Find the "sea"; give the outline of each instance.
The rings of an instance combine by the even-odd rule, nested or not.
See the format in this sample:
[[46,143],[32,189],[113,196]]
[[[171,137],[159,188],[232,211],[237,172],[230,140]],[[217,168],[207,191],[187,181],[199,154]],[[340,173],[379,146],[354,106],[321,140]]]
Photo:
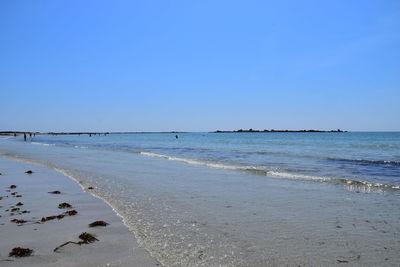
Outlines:
[[85,186],[92,186],[96,188],[92,193],[106,201],[121,217],[143,247],[164,266],[329,266],[339,264],[366,266],[399,266],[400,256],[400,132],[255,132],[249,133],[146,133],[124,134],[38,135],[29,137],[25,143],[21,136],[0,138],[0,156],[43,165],[58,170]]

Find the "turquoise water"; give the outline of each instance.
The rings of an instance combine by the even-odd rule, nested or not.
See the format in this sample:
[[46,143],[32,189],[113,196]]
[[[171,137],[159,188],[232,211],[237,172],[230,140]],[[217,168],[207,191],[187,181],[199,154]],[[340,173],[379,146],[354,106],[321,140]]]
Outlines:
[[376,186],[381,184],[396,187],[400,187],[400,132],[356,132],[352,133],[237,133],[233,134],[209,133],[182,133],[177,140],[174,134],[136,134],[97,136],[90,137],[86,135],[76,136],[37,136],[28,141],[45,144],[53,144],[61,146],[70,146],[78,148],[90,148],[103,149],[141,153],[147,156],[160,157],[171,160],[181,161],[191,164],[203,165],[208,167],[234,169],[252,172],[259,175],[268,175],[282,178],[340,182],[369,182],[369,185]]
[[[398,266],[400,245],[399,133],[311,133],[231,134],[187,133],[175,138],[175,134],[144,134],[93,136],[36,136],[24,143],[21,137],[0,139],[0,156],[34,163],[53,168],[68,175],[85,187],[95,186],[90,192],[108,202],[123,218],[125,223],[138,239],[139,243],[165,266],[332,266],[337,264],[352,266]],[[32,177],[40,180],[40,173]]]

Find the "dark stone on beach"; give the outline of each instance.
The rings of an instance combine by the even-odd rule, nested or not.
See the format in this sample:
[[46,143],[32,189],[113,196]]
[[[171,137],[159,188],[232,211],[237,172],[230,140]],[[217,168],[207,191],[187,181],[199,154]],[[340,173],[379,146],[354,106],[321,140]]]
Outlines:
[[73,207],[68,203],[64,202],[65,203],[60,203],[58,207],[58,208],[62,209],[69,208]]
[[29,170],[24,173],[28,174],[33,174],[33,171],[31,170]]
[[20,198],[18,197],[22,197],[22,195],[15,195],[15,197]]
[[93,186],[89,186],[87,189],[91,190],[95,188]]
[[18,206],[22,206],[25,205],[21,202],[19,202],[15,205]]
[[57,190],[53,191],[47,193],[54,194],[61,194],[61,192]]
[[11,252],[9,253],[9,257],[13,257],[11,256],[18,257],[24,257],[31,256],[34,250],[27,248],[15,247],[17,248],[13,248]]
[[15,192],[11,193],[11,195],[15,196],[17,193],[18,192]]
[[18,186],[14,185],[9,186],[10,189],[14,189]]
[[75,210],[71,210],[64,213],[67,215],[72,216],[73,216],[77,214],[78,212]]
[[83,242],[87,244],[87,243],[91,243],[99,240],[95,237],[96,236],[90,233],[85,232],[80,235],[79,236],[79,240],[80,238]]
[[91,223],[90,222],[89,227],[91,227],[104,226],[104,227],[108,225],[108,223],[104,221],[96,221]]

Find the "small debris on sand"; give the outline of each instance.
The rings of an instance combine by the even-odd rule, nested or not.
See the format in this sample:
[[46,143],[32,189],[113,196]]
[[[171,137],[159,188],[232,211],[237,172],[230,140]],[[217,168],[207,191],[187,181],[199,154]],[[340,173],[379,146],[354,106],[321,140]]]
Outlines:
[[15,212],[20,210],[20,208],[13,208],[9,211],[11,212]]
[[20,198],[18,197],[22,197],[22,195],[15,195],[15,197]]
[[60,203],[58,207],[60,209],[71,208],[72,207],[69,203],[63,202],[65,203]]
[[11,189],[14,189],[18,187],[16,185],[12,185],[8,187]]
[[108,225],[108,223],[104,221],[96,221],[91,223],[90,222],[89,227],[91,227],[104,226],[104,227]]
[[91,190],[95,188],[93,186],[89,186],[87,189]]
[[11,256],[18,257],[24,257],[31,256],[34,250],[27,248],[15,247],[17,248],[13,248],[11,252],[9,253],[9,257],[13,257]]
[[57,190],[53,191],[47,193],[54,194],[61,194],[61,192]]
[[18,206],[22,206],[25,205],[21,202],[19,202],[15,205]]
[[33,174],[33,171],[31,170],[29,170],[24,173],[28,174]]

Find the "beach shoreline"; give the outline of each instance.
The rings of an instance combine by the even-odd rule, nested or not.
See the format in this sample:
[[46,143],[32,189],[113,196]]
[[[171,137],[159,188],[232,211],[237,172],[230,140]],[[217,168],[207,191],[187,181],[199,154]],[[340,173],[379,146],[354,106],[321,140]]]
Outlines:
[[[297,266],[331,266],[337,264],[367,266],[394,266],[398,259],[398,197],[400,192],[383,188],[375,190],[371,187],[311,180],[288,179],[266,175],[259,175],[252,172],[240,172],[236,170],[215,168],[157,157],[152,157],[122,149],[107,149],[96,147],[99,142],[94,137],[92,146],[79,143],[60,143],[52,142],[36,143],[7,140],[0,141],[0,155],[4,157],[55,169],[72,178],[84,189],[109,204],[121,217],[138,242],[152,257],[165,266],[276,266],[280,265]],[[175,145],[179,145],[189,136],[183,136]],[[64,238],[58,245],[70,239]],[[87,190],[92,185],[95,190]],[[75,245],[68,245],[69,250]],[[100,244],[96,242],[87,246]],[[166,135],[165,140],[171,142]]]
[[[54,266],[58,265],[67,266],[161,266],[158,262],[150,256],[146,250],[140,247],[134,235],[123,222],[123,218],[105,201],[91,193],[74,178],[53,169],[39,165],[2,157],[0,161],[0,184],[1,188],[0,213],[0,261],[2,266]],[[79,245],[69,244],[59,249],[57,253],[52,251],[58,246],[68,241],[80,242],[78,236],[83,232],[93,233],[99,241],[92,243]],[[19,258],[9,257],[9,252],[16,247],[28,248],[33,250],[32,256]],[[87,225],[95,221],[104,221],[110,224],[105,227],[95,227],[91,228]],[[58,205],[65,202],[73,206],[69,209],[59,209]],[[75,209],[79,213],[73,216],[64,215]],[[53,191],[60,191],[60,194],[49,194]],[[32,175],[24,172],[28,170],[33,170]],[[59,218],[49,218],[57,215],[63,215]],[[25,222],[23,223],[16,223],[15,219]],[[48,216],[49,220],[42,220]]]

